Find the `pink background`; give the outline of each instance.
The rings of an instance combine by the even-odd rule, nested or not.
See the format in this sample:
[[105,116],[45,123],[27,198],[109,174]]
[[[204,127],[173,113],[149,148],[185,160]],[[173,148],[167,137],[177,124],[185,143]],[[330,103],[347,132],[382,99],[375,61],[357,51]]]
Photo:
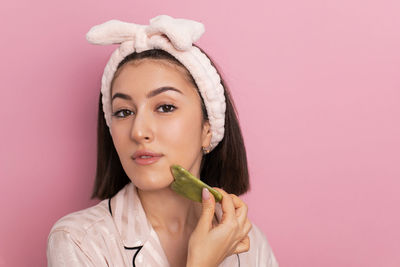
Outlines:
[[0,266],[46,266],[45,252],[47,235],[54,222],[63,215],[96,204],[89,199],[95,173],[97,100],[102,70],[113,48],[89,45],[84,36],[91,26],[113,18],[147,24],[149,19],[160,14],[194,19],[205,23],[206,33],[198,43],[212,56],[221,67],[236,101],[247,149],[253,189],[244,198],[250,207],[249,216],[265,233],[281,266],[364,266],[400,266],[400,215],[399,210],[400,192],[400,3],[396,0],[358,0],[210,1],[81,1],[2,1],[0,9],[1,49],[0,73],[1,77],[0,196],[1,213],[0,228]]

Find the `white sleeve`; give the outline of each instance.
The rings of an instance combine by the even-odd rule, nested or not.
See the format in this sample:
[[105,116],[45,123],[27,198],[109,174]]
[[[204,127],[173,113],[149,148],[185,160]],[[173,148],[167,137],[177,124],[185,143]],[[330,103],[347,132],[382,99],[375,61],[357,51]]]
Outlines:
[[50,233],[48,240],[47,247],[47,257],[48,267],[63,267],[79,266],[95,267],[94,263],[86,253],[77,240],[73,238],[69,232],[61,230],[59,230]]

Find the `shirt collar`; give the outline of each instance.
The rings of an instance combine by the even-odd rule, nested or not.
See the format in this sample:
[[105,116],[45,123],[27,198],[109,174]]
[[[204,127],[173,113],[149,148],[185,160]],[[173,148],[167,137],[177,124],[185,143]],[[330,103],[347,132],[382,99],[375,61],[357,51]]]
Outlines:
[[151,227],[150,221],[148,221],[135,187],[133,183],[130,182],[113,197],[110,204],[113,218],[122,240],[125,247],[134,247],[143,245],[149,238]]
[[[135,186],[131,181],[115,195],[110,201],[110,209],[115,224],[118,230],[123,243],[125,247],[135,247],[143,245],[150,237],[152,227],[146,216]],[[215,212],[218,221],[221,221],[222,215],[222,208],[220,203],[216,203]]]

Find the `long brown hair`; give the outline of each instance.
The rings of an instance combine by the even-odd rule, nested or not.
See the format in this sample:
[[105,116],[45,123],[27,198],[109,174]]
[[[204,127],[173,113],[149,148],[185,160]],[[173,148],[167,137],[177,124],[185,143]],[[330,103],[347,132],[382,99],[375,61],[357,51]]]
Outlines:
[[[227,86],[216,66],[213,61],[202,49],[198,47],[202,52],[206,54],[221,77],[221,83],[224,88],[224,93],[226,101],[225,124],[225,131],[223,139],[218,144],[210,153],[203,155],[200,173],[200,179],[212,187],[218,187],[223,189],[229,193],[240,195],[246,192],[250,189],[246,152],[240,127],[237,116],[237,112]],[[93,191],[92,198],[106,199],[112,197],[121,189],[131,181],[124,171],[113,143],[106,121],[105,121],[100,92],[98,110],[97,145],[97,160],[96,177]],[[114,79],[123,65],[130,62],[147,58],[153,59],[166,60],[184,68],[190,81],[198,88],[193,78],[184,66],[170,54],[163,50],[157,49],[153,49],[138,53],[134,52],[126,57],[119,64]],[[202,103],[203,119],[208,120],[207,112],[201,95],[199,93]]]

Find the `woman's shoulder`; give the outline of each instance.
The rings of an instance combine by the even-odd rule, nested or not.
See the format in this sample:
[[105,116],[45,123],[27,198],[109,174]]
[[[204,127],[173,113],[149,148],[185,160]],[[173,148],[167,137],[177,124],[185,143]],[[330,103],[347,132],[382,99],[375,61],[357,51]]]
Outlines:
[[108,261],[118,262],[117,266],[124,266],[124,264],[119,264],[125,260],[122,257],[113,259],[104,257],[103,253],[108,253],[107,249],[114,249],[119,247],[114,224],[109,208],[108,199],[102,201],[96,205],[79,211],[73,212],[60,218],[53,226],[48,236],[46,252],[49,266],[106,266]]
[[110,215],[108,208],[108,200],[103,200],[97,204],[88,208],[73,212],[66,215],[57,220],[52,227],[50,232],[49,237],[56,233],[62,233],[71,235],[77,238],[84,238],[90,229],[99,224],[105,221]]
[[271,248],[267,239],[265,235],[259,227],[253,222],[252,223],[252,227],[249,233],[249,237],[257,246],[258,247],[261,245],[266,247],[270,249]]
[[255,223],[252,223],[252,228],[249,233],[250,243],[250,251],[243,253],[244,258],[248,258],[254,261],[253,266],[259,266],[278,267],[279,266],[271,247],[265,235]]

